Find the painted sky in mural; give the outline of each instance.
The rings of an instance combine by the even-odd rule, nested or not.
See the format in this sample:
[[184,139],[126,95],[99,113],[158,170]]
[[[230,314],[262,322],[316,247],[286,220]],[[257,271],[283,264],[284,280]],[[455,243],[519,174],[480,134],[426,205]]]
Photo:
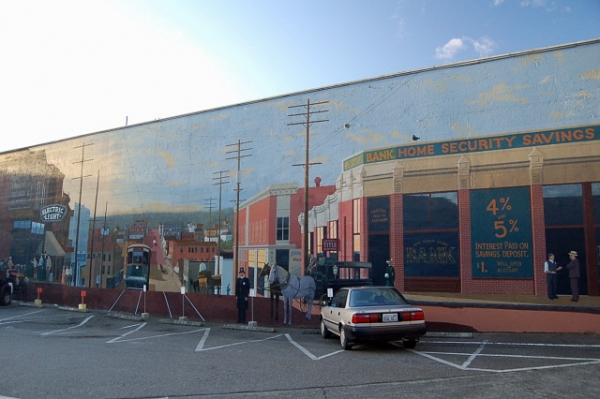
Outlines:
[[455,139],[537,129],[552,129],[589,123],[589,116],[597,112],[600,93],[600,42],[587,45],[508,57],[474,65],[456,65],[300,93],[111,130],[33,148],[45,151],[48,161],[65,174],[65,189],[73,201],[77,200],[82,157],[84,161],[83,203],[93,208],[98,173],[100,177],[98,204],[109,203],[109,212],[194,211],[201,209],[208,198],[218,199],[219,189],[215,180],[219,171],[228,171],[228,183],[222,186],[222,207],[234,207],[237,162],[231,158],[232,144],[242,141],[248,150],[241,162],[241,199],[247,199],[274,183],[295,183],[303,187],[304,169],[294,164],[304,164],[306,131],[304,126],[291,124],[305,121],[302,117],[288,115],[303,112],[303,108],[289,108],[311,102],[328,102],[311,109],[324,112],[313,115],[313,120],[328,120],[310,126],[310,163],[321,163],[310,168],[311,183],[317,175],[322,178],[322,185],[334,185],[343,171],[343,160],[362,151],[374,148],[414,144],[412,135],[420,136],[420,142]]
[[0,65],[0,76],[3,100],[0,122],[0,152],[31,146],[122,126],[150,121],[322,87],[423,68],[593,39],[600,37],[600,2],[596,0],[329,0],[325,1],[235,0],[205,1],[179,0],[1,0],[0,5],[0,45],[3,61]]

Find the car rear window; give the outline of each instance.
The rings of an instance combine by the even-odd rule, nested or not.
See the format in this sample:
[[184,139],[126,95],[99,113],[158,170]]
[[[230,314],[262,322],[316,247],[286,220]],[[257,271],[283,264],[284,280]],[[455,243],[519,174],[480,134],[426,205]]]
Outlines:
[[353,307],[373,306],[386,305],[402,305],[407,304],[406,300],[394,290],[390,289],[380,289],[375,288],[369,289],[353,290],[350,295],[350,306]]

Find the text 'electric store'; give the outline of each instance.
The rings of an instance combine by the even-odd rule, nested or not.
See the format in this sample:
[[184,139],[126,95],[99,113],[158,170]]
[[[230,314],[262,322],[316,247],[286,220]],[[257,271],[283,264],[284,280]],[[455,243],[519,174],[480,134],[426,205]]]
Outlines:
[[[396,272],[395,286],[402,290],[412,292],[449,292],[547,295],[544,265],[548,252],[553,252],[559,265],[567,265],[570,251],[578,251],[581,268],[580,289],[581,294],[599,295],[600,241],[600,125],[559,128],[555,130],[513,133],[503,135],[415,144],[364,151],[344,161],[344,171],[337,183],[334,198],[338,209],[337,220],[333,221],[321,217],[331,205],[315,207],[311,212],[311,229],[319,256],[336,256],[339,260],[371,262],[373,283],[383,285],[386,260],[391,259]],[[338,239],[337,253],[323,251],[318,239]],[[558,276],[559,294],[570,294],[567,271]]]

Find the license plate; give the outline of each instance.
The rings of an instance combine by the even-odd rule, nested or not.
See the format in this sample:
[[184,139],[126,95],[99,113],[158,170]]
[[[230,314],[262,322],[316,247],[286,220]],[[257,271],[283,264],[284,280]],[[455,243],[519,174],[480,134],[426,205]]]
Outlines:
[[385,322],[397,322],[398,320],[398,314],[396,313],[392,313],[388,314],[383,314],[382,321]]

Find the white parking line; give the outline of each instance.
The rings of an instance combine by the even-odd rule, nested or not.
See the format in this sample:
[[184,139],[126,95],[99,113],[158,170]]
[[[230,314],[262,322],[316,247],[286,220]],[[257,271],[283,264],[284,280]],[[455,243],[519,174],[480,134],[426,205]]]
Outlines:
[[138,327],[133,330],[123,334],[106,342],[107,344],[118,343],[131,342],[152,339],[157,338],[161,338],[171,336],[184,335],[193,334],[207,329],[203,328],[193,330],[175,333],[170,333],[154,335],[136,338],[124,339],[123,338],[140,330],[148,324],[146,323],[141,323],[123,327],[120,329],[126,329],[136,327]]
[[[0,325],[11,324],[20,323],[24,322],[21,320],[11,320],[13,321],[0,322]],[[1,399],[1,396],[0,398]]]
[[139,326],[142,323],[136,323],[138,324],[132,324],[134,325],[125,326],[118,329],[127,329]]
[[345,351],[342,349],[333,352],[322,356],[316,356],[312,354],[312,353],[302,346],[293,340],[290,335],[286,333],[285,335],[289,342],[295,346],[297,348],[303,353],[308,356],[311,360],[320,360],[334,355],[340,353]]
[[487,345],[508,346],[521,346],[544,347],[553,347],[576,348],[600,348],[600,344],[560,344],[538,343],[526,343],[504,342],[485,341],[481,342],[473,341],[432,341],[421,339],[421,343],[446,344],[475,345],[480,345],[484,343]]
[[202,338],[198,344],[195,350],[197,352],[202,350],[210,332],[210,328],[207,328],[204,333]]
[[[473,353],[433,351],[409,350],[411,352],[449,366],[465,371],[479,371],[497,373],[503,373],[567,367],[588,365],[593,364],[600,364],[600,358],[577,357],[543,356],[521,355],[503,354],[487,354],[481,353],[487,345],[521,347],[525,346],[534,347],[555,347],[568,348],[595,349],[600,348],[600,345],[564,344],[524,343],[498,342],[491,342],[485,341],[481,342],[439,341],[421,341],[425,343],[441,344],[480,345]],[[507,369],[495,369],[470,367],[471,363],[477,358],[487,358],[493,358],[531,359],[540,360],[565,361],[565,363],[546,365],[539,365],[528,367],[522,367]],[[467,360],[461,364],[454,363],[437,356],[468,356]]]
[[471,364],[474,359],[478,356],[485,347],[486,343],[485,340],[474,353],[462,364],[462,367],[466,368],[467,367]]
[[[123,334],[122,335],[111,340],[107,341],[107,344],[113,343],[118,341],[122,338],[138,331],[144,327],[148,323],[140,323],[137,328],[133,330]],[[131,326],[129,327],[134,327],[132,326]]]
[[230,344],[207,348],[204,348],[204,345],[208,336],[208,332],[206,332],[196,348],[196,352],[206,351],[231,347],[244,344],[257,342],[261,342],[273,339],[281,336],[283,334],[280,334],[262,339],[253,340],[247,341],[237,342]]
[[37,311],[30,312],[28,313],[22,314],[15,316],[2,319],[0,319],[0,323],[3,323],[9,321],[13,321],[14,319],[18,319],[26,316],[39,313],[45,311],[43,310],[39,310]]
[[73,329],[78,328],[82,326],[88,322],[88,321],[94,317],[94,315],[90,315],[92,316],[89,316],[79,324],[78,325],[69,327],[65,329],[57,330],[49,332],[43,333],[40,335],[45,336],[46,336],[61,332],[67,331]]

